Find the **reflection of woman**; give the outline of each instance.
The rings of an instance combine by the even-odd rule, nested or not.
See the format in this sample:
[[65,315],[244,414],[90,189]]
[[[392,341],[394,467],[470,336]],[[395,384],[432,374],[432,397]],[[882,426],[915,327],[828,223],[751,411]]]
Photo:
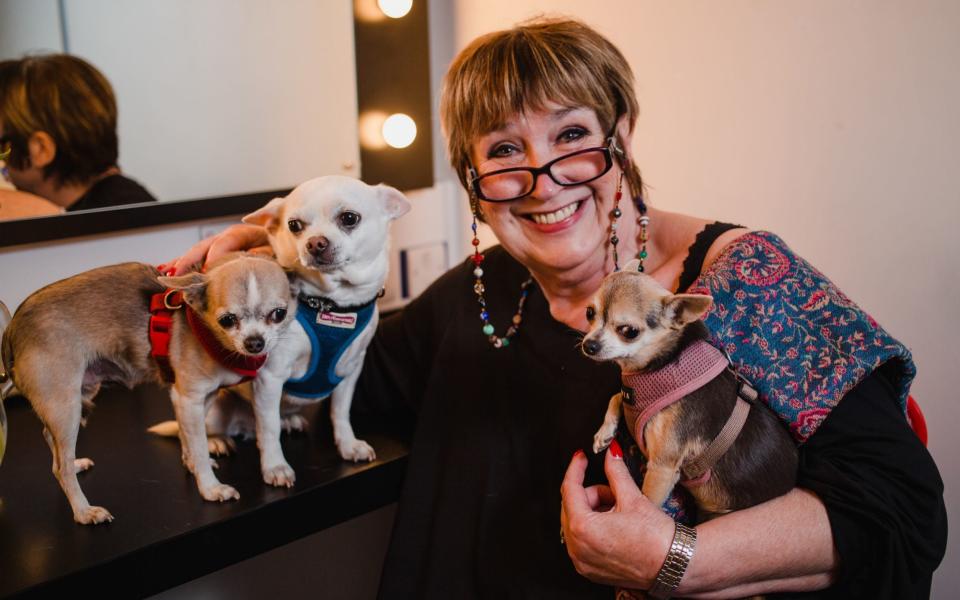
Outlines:
[[[600,463],[576,449],[589,448],[611,394],[620,389],[617,368],[587,361],[577,350],[578,333],[588,328],[584,312],[604,275],[631,257],[640,257],[647,272],[668,288],[710,291],[723,309],[710,316],[714,336],[803,443],[797,489],[777,499],[697,526],[698,539],[676,594],[735,597],[783,591],[825,590],[840,597],[925,597],[945,546],[945,511],[937,468],[904,419],[901,402],[913,370],[907,351],[773,235],[667,212],[645,203],[639,172],[629,158],[637,107],[631,73],[621,53],[596,32],[574,21],[538,21],[479,38],[456,58],[447,75],[440,107],[452,164],[470,195],[474,215],[487,222],[503,245],[452,269],[398,315],[384,320],[369,351],[355,405],[382,414],[414,414],[416,426],[404,489],[381,582],[382,597],[451,597],[610,598],[610,589],[594,582],[643,589],[670,581],[661,568],[667,555],[683,563],[671,545],[676,533],[672,520],[640,494],[617,450],[608,452],[603,465],[611,486],[584,486],[598,479]],[[263,231],[239,227],[193,250],[177,264],[193,264],[209,248],[211,254],[263,242]],[[786,325],[806,331],[804,345],[787,341]],[[558,522],[562,524],[567,547],[558,544]]]
[[70,211],[155,201],[154,197],[138,183],[122,175],[117,164],[118,151],[116,102],[110,84],[100,72],[84,60],[70,55],[55,54],[0,62],[0,152],[8,154],[6,161],[9,178],[18,189],[40,196]]

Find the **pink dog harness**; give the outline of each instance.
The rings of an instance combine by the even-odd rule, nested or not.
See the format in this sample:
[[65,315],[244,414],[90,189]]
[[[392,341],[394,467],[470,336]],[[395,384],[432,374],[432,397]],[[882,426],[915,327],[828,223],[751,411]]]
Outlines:
[[[683,350],[675,360],[655,372],[625,372],[621,374],[622,384],[622,405],[626,421],[642,452],[648,455],[644,439],[644,427],[654,414],[705,385],[729,367],[729,361],[719,350],[703,340],[695,342]],[[709,479],[711,467],[733,443],[741,430],[749,412],[751,403],[757,398],[757,392],[743,381],[739,388],[737,401],[730,416],[718,435],[701,454],[692,461],[682,466],[681,472],[685,479],[680,482],[688,486],[703,483]]]

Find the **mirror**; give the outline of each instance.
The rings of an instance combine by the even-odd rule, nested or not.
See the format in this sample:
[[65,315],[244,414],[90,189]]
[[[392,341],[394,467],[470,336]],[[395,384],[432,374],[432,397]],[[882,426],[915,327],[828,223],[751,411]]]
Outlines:
[[[151,214],[175,214],[184,219],[236,214],[248,210],[248,205],[320,174],[359,175],[353,9],[351,2],[317,2],[306,0],[271,3],[249,0],[0,0],[0,59],[17,58],[27,53],[62,52],[78,55],[97,67],[113,85],[118,105],[119,164],[124,174],[143,184],[165,207],[143,207]],[[42,220],[46,229],[83,229],[83,234],[104,230],[104,223],[122,222],[139,214],[137,207],[74,212],[65,215],[3,223],[4,246],[16,237],[17,226]]]

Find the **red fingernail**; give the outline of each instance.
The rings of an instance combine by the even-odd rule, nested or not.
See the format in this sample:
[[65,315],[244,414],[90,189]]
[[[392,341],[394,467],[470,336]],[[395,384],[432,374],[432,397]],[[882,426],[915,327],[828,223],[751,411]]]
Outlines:
[[609,450],[612,457],[616,459],[622,459],[623,455],[622,450],[617,440],[613,440],[609,447]]
[[581,449],[577,449],[572,457],[576,458],[585,454],[583,450]]

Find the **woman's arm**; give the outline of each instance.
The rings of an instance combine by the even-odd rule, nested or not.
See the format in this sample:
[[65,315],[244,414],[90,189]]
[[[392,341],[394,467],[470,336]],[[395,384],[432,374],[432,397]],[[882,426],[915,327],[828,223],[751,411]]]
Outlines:
[[[772,501],[715,519],[699,526],[695,552],[675,595],[709,598],[737,598],[753,594],[787,590],[812,590],[827,587],[837,566],[826,510],[814,494],[798,489]],[[621,459],[608,452],[604,465],[610,484],[609,493],[601,486],[585,489],[582,484],[587,460],[580,452],[573,458],[562,488],[563,506],[561,519],[568,551],[578,571],[592,580],[628,588],[650,589],[669,548],[674,528],[671,519],[642,495]],[[603,498],[616,501],[613,508],[605,512]]]
[[260,226],[243,224],[236,224],[215,235],[206,238],[195,244],[181,256],[170,261],[159,267],[160,272],[169,272],[174,275],[178,275],[195,270],[200,266],[231,252],[244,250],[261,253],[271,253],[266,230]]

